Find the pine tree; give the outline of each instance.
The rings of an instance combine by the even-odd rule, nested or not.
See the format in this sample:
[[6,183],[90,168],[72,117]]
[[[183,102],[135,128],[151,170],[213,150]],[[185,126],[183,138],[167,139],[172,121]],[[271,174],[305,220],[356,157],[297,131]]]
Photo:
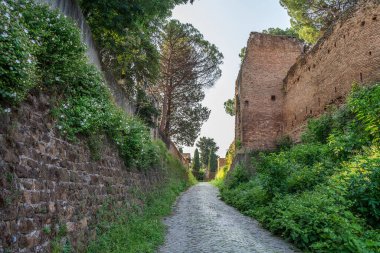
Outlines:
[[200,160],[199,153],[198,149],[195,149],[193,162],[192,167],[192,171],[195,173],[199,173],[200,167]]
[[217,168],[217,158],[218,158],[213,148],[212,150],[211,148],[209,156],[209,161],[208,168],[210,172],[216,172]]

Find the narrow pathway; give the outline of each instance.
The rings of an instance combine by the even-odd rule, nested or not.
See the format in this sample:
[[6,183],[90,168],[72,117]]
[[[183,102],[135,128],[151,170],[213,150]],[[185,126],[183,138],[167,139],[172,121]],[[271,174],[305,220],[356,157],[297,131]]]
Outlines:
[[176,205],[173,215],[165,219],[165,223],[168,227],[168,232],[165,244],[160,248],[159,252],[164,253],[238,253],[284,253],[299,252],[292,246],[279,238],[272,235],[260,226],[258,222],[248,217],[243,215],[233,208],[227,205],[222,201],[218,199],[218,189],[207,183],[200,183],[191,188],[181,196]]

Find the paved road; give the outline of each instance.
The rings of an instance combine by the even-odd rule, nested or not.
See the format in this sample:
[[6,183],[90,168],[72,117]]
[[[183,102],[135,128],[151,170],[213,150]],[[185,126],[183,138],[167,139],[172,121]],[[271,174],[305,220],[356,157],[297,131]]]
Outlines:
[[165,243],[158,251],[162,253],[235,253],[284,253],[299,252],[292,246],[279,238],[272,235],[260,226],[258,222],[248,217],[241,214],[236,210],[218,199],[218,190],[208,183],[200,183],[191,188],[181,196],[177,202],[173,215],[165,219],[165,223],[168,227],[168,232]]

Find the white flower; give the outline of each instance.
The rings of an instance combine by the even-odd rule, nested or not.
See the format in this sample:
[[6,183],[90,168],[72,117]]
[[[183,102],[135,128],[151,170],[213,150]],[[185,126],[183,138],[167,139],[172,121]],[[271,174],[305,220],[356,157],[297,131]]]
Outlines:
[[60,131],[62,128],[62,126],[58,125],[57,127]]
[[4,32],[5,33],[3,33],[0,35],[4,38],[7,38],[9,35],[8,34]]
[[5,17],[8,19],[10,19],[10,17],[9,13],[5,13]]
[[11,112],[11,108],[7,108],[5,109],[4,110],[5,113],[10,113]]
[[13,67],[9,67],[11,68],[9,69],[13,71]]
[[31,61],[33,60],[29,59],[26,61],[30,64],[33,62]]
[[9,6],[8,5],[5,1],[1,1],[1,4],[5,6]]
[[85,123],[83,122],[82,122],[80,123],[82,127]]
[[21,18],[22,17],[22,13],[19,13],[19,17]]
[[14,61],[18,64],[20,64],[20,61],[18,60]]
[[31,40],[32,44],[35,44],[37,42],[35,40]]
[[28,30],[26,29],[24,29],[24,31],[27,35],[28,34]]
[[62,118],[66,117],[62,114],[61,116],[60,114],[60,118],[64,119]]
[[6,24],[4,27],[5,30],[8,30],[8,26]]
[[12,95],[10,96],[15,98],[17,95],[17,93],[15,92],[11,94]]
[[63,105],[64,109],[67,109],[68,107],[69,106],[65,104]]
[[58,75],[55,79],[56,81],[60,81],[60,77]]

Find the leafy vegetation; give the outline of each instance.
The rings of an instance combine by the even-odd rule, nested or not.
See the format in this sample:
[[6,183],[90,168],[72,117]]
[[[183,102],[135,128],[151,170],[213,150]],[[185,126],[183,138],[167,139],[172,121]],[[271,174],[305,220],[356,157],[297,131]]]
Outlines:
[[[114,142],[118,149],[128,168],[147,169],[155,166],[158,161],[158,147],[151,140],[149,131],[145,125],[135,118],[126,115],[120,108],[115,105],[100,73],[89,63],[85,53],[86,49],[81,42],[80,33],[74,22],[63,16],[57,11],[50,10],[47,6],[36,4],[32,1],[24,0],[18,2],[1,2],[1,14],[5,21],[9,15],[9,24],[4,27],[8,30],[3,32],[4,43],[0,43],[4,50],[1,59],[1,105],[8,106],[20,101],[33,89],[42,89],[50,93],[55,99],[53,113],[57,120],[57,127],[70,141],[75,141],[79,135],[87,137],[104,135]],[[9,63],[10,58],[13,62]]]
[[[163,243],[165,234],[165,227],[162,223],[162,218],[171,212],[172,205],[179,193],[186,189],[192,183],[196,182],[192,176],[188,178],[185,170],[179,162],[170,155],[167,154],[163,162],[167,171],[170,176],[167,182],[164,182],[152,192],[143,192],[137,189],[131,192],[132,199],[136,201],[131,205],[114,208],[114,203],[111,202],[104,205],[100,211],[97,218],[100,222],[97,228],[97,239],[91,243],[87,251],[92,253],[101,252],[132,252],[155,252],[158,246]],[[162,146],[162,152],[166,153],[164,144]]]
[[224,102],[224,108],[226,113],[231,116],[235,116],[235,98],[233,99],[228,99],[228,100]]
[[344,11],[353,6],[359,1],[357,0],[339,0],[335,1],[329,0],[320,0],[318,1],[314,0],[310,1],[302,0],[280,0],[280,4],[287,9],[288,13],[291,18],[291,29],[297,33],[300,38],[311,44],[315,43],[323,33]]
[[299,39],[300,39],[299,34],[292,28],[280,29],[282,28],[269,28],[267,29],[262,31],[263,33],[273,35],[287,36],[292,37]]
[[131,95],[146,84],[151,85],[157,80],[159,73],[159,54],[157,46],[157,39],[159,31],[165,22],[165,20],[171,13],[172,8],[178,4],[188,3],[188,0],[156,0],[152,1],[138,0],[110,0],[106,1],[100,0],[80,0],[79,2],[86,18],[91,28],[94,37],[101,49],[102,59],[103,63],[112,71],[115,77]]
[[258,172],[252,177],[243,166],[237,166],[231,174],[223,183],[218,182],[223,199],[246,214],[256,218],[271,231],[284,237],[306,252],[380,252],[380,189],[379,185],[380,165],[379,129],[380,109],[380,84],[369,87],[354,87],[346,105],[317,119],[312,119],[302,137],[302,145],[283,145],[279,151],[262,153],[253,157],[253,165]]

